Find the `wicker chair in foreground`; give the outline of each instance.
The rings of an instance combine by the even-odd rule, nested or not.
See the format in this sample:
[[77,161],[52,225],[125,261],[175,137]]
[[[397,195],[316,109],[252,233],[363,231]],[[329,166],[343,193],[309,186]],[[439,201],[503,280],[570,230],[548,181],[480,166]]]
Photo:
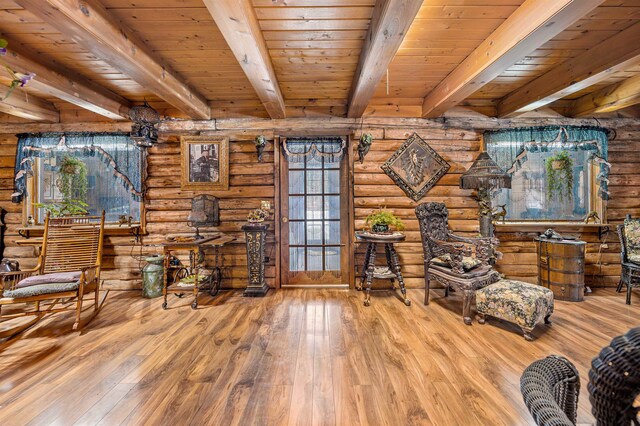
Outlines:
[[[83,299],[86,294],[93,293],[94,299],[94,311],[92,317],[97,314],[103,304],[108,292],[99,301],[101,263],[105,215],[103,211],[101,216],[67,219],[51,219],[48,213],[45,221],[42,247],[37,266],[28,270],[0,273],[0,289],[2,293],[0,300],[0,308],[9,305],[25,305],[24,309],[17,312],[2,312],[0,319],[7,319],[26,316],[35,316],[35,320],[30,325],[51,312],[74,311],[76,315],[73,330],[80,328]],[[27,309],[32,303],[35,309]]]
[[[640,425],[639,408],[633,405],[640,392],[640,327],[629,330],[625,335],[614,338],[609,346],[605,347],[592,362],[588,387],[593,414],[599,426]],[[579,375],[573,364],[564,357],[552,355],[544,359],[536,361],[526,368],[521,378],[521,390],[525,404],[538,426],[570,426],[576,424],[579,388]]]

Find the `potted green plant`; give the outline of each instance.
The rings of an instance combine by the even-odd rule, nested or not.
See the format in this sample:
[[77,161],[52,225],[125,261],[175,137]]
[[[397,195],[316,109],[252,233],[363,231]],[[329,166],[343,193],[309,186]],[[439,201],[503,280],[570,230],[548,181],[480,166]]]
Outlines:
[[34,206],[38,208],[42,208],[46,211],[50,212],[52,217],[84,215],[88,213],[86,200],[88,188],[87,167],[83,161],[77,158],[69,156],[65,156],[60,162],[58,175],[55,183],[62,195],[62,200],[57,202],[49,203],[35,203]]
[[365,224],[369,226],[372,232],[377,233],[385,233],[389,232],[389,227],[391,226],[395,227],[396,230],[400,231],[405,229],[403,222],[391,212],[381,208],[377,211],[367,216]]
[[545,160],[545,164],[547,179],[547,197],[550,201],[556,195],[562,201],[566,198],[570,201],[573,197],[573,187],[574,183],[573,174],[573,170],[574,162],[567,151],[563,150]]

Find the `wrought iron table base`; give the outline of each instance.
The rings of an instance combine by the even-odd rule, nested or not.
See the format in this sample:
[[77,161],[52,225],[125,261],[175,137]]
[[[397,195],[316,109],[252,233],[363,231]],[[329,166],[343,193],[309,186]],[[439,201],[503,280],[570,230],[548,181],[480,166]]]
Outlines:
[[362,290],[366,282],[366,292],[364,306],[370,306],[370,296],[373,278],[384,279],[389,279],[395,291],[395,280],[398,281],[404,302],[406,306],[410,306],[412,302],[408,299],[402,273],[398,255],[392,243],[384,243],[386,260],[388,269],[376,273],[375,261],[376,257],[376,242],[368,242],[363,269],[359,285],[355,289]]

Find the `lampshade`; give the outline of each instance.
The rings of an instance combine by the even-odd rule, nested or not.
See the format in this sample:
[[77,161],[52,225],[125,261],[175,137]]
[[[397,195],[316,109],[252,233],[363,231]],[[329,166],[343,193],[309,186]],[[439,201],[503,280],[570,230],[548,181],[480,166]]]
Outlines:
[[511,188],[511,176],[500,168],[494,160],[490,157],[486,151],[482,151],[469,169],[462,176],[460,180],[460,188],[465,189],[488,189]]

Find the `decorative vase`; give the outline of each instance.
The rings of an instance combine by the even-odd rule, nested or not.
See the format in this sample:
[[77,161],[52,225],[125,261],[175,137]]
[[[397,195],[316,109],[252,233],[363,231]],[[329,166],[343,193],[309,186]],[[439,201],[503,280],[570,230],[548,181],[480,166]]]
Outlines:
[[555,170],[559,170],[563,168],[564,164],[564,162],[559,160],[553,160],[551,163],[552,169]]
[[142,296],[146,298],[153,298],[162,296],[164,273],[164,265],[163,267],[164,260],[163,256],[156,255],[145,258],[147,265],[143,268],[142,275],[143,287]]
[[388,233],[389,231],[389,225],[385,224],[373,224],[371,230],[372,228],[372,232],[377,233]]

